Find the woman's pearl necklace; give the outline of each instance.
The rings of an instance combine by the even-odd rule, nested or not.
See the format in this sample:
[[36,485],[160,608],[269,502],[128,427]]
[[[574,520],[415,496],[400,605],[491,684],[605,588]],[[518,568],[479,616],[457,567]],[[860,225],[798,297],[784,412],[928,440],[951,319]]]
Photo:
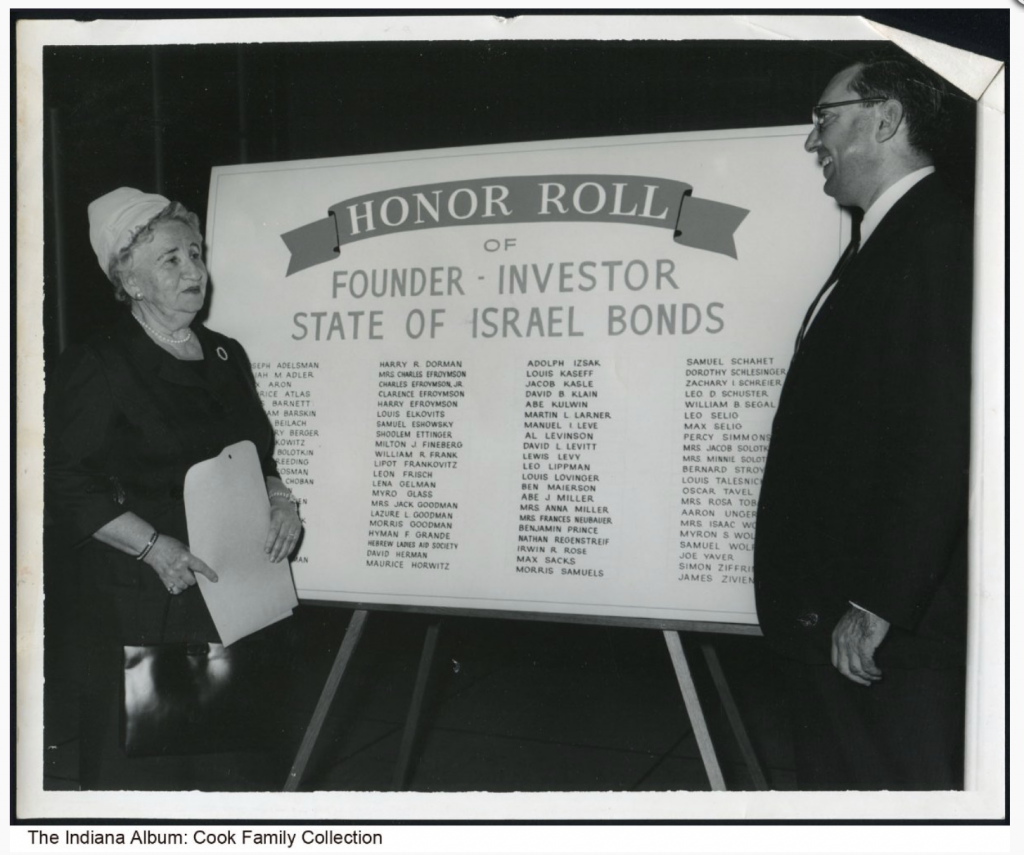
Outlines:
[[175,339],[171,337],[165,336],[159,333],[151,327],[140,317],[132,313],[132,317],[146,330],[152,335],[159,340],[174,345],[181,345],[190,341],[192,334],[191,329],[187,329],[186,335],[180,339]]

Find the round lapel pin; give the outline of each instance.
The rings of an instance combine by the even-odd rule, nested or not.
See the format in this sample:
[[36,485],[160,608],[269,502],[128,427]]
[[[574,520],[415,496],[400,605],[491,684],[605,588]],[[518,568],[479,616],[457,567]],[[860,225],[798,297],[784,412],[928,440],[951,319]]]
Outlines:
[[226,361],[228,360],[228,356],[227,352],[223,346],[218,346],[216,349],[216,353],[221,360]]

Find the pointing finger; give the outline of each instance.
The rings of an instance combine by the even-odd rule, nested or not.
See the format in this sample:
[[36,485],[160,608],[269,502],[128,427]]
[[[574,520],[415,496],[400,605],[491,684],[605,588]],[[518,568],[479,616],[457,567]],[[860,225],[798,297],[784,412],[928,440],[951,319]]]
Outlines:
[[212,582],[218,582],[218,575],[203,561],[193,556],[192,560],[190,563],[190,569],[195,573],[202,574]]

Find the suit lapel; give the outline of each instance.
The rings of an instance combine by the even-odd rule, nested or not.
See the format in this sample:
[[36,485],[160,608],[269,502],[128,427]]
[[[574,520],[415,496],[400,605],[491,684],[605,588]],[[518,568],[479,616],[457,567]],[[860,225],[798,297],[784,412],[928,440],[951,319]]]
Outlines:
[[884,259],[893,254],[892,241],[905,233],[906,221],[922,203],[927,205],[927,197],[932,196],[941,185],[936,174],[930,174],[917,183],[898,200],[877,225],[872,233],[846,265],[833,291],[820,309],[816,318],[807,331],[806,339],[822,338],[826,341],[834,340],[834,330],[824,334],[822,330],[829,330],[837,311],[842,313],[844,307],[869,298],[862,287],[866,271],[869,275],[875,264],[884,264]]
[[[876,226],[869,239],[863,242],[861,249],[852,266],[853,268],[873,262],[879,254],[888,252],[887,244],[891,243],[893,235],[901,235],[905,233],[906,221],[921,204],[928,205],[928,196],[934,197],[936,190],[942,187],[938,175],[934,173],[922,179],[912,187],[897,201]],[[936,200],[932,204],[941,204]]]

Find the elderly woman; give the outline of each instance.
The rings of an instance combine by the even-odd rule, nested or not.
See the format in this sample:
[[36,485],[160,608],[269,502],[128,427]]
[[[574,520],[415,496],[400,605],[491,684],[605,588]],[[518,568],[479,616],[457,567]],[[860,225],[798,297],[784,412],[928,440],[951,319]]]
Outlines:
[[76,563],[82,591],[84,667],[81,745],[82,788],[167,788],[192,785],[187,758],[127,759],[118,746],[118,719],[123,646],[179,642],[217,642],[218,636],[196,583],[197,573],[216,583],[216,571],[189,551],[183,495],[184,476],[191,465],[215,456],[228,444],[251,439],[259,453],[272,510],[264,548],[276,562],[290,554],[302,530],[294,498],[278,476],[272,456],[274,433],[259,400],[247,355],[238,343],[195,322],[208,288],[198,218],[176,202],[128,188],[119,188],[89,205],[90,239],[100,265],[126,309],[113,328],[63,355],[56,378],[48,382],[47,457],[48,508],[72,541],[81,541]]

